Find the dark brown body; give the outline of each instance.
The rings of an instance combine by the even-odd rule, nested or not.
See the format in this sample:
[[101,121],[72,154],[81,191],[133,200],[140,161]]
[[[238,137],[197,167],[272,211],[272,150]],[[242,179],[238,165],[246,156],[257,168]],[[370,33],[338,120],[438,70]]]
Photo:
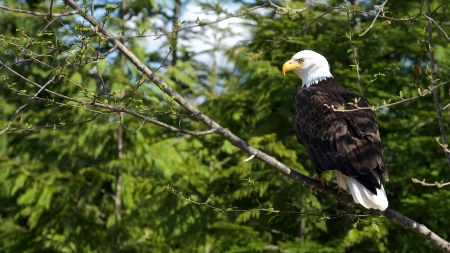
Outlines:
[[[388,181],[388,174],[384,162],[380,137],[375,112],[369,109],[359,109],[354,105],[348,104],[348,102],[355,103],[355,98],[359,99],[358,107],[370,107],[369,102],[363,97],[346,89],[331,77],[305,88],[301,88],[297,93],[295,100],[295,128],[298,141],[304,145],[315,166],[317,174],[329,170],[337,170],[347,176],[354,178],[370,191],[376,195],[376,188],[380,189],[383,179]],[[371,172],[377,172],[381,179],[380,183]],[[340,108],[348,111],[340,112],[332,109],[332,105],[336,109]]]

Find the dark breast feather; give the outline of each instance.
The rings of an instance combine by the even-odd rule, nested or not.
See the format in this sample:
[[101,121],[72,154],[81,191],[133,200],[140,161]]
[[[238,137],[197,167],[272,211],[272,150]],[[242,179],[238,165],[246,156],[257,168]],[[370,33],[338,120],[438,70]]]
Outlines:
[[369,102],[363,97],[347,90],[339,84],[328,79],[328,82],[315,84],[307,88],[301,88],[298,92],[295,99],[295,128],[298,141],[304,145],[318,173],[329,170],[338,170],[347,176],[353,177],[376,195],[376,188],[382,187],[370,171],[377,170],[384,180],[389,180],[382,155],[381,142],[375,113],[371,110],[361,110],[340,112],[329,109],[333,104],[336,109],[343,106],[347,110],[354,110],[355,106],[347,104],[357,98],[361,98],[358,103],[358,107],[370,107]]

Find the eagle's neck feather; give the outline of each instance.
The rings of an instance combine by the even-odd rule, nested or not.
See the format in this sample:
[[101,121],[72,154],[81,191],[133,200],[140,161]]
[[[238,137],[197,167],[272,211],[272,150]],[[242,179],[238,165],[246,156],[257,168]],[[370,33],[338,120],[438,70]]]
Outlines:
[[328,78],[332,78],[333,77],[330,72],[328,68],[315,68],[317,69],[313,69],[305,73],[303,73],[303,76],[300,76],[303,82],[302,87],[306,87],[307,88],[310,86]]

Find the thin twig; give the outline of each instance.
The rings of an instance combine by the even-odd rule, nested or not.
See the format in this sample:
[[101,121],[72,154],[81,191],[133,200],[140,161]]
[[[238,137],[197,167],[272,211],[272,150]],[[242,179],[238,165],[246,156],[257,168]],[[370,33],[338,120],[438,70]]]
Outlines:
[[46,13],[36,12],[25,10],[11,8],[4,6],[0,5],[0,9],[2,9],[8,11],[19,13],[22,13],[35,16],[43,16],[52,18],[53,17],[58,17],[69,16],[79,14],[79,12],[78,10],[74,10],[69,12],[56,13],[52,13],[50,10],[50,13]]
[[450,103],[448,104],[441,109],[444,110],[445,110],[450,107]]
[[[123,112],[137,117],[141,119],[154,124],[165,128],[171,131],[176,132],[183,133],[195,136],[200,136],[212,134],[218,132],[218,129],[212,128],[208,130],[202,131],[193,131],[174,127],[159,121],[143,115],[137,112],[122,108],[118,108],[112,105],[104,104],[98,102],[94,104],[90,101],[84,101],[63,95],[50,90],[23,76],[10,68],[1,61],[0,62],[0,67],[3,67],[27,82],[32,84],[42,89],[51,94],[62,98],[71,101],[78,103],[82,105],[90,106],[94,106],[108,109],[112,112]],[[2,135],[8,128],[0,132]]]
[[333,10],[342,10],[349,11],[362,14],[373,17],[377,17],[383,19],[394,21],[409,22],[418,19],[421,15],[422,17],[423,10],[422,12],[424,1],[426,0],[421,0],[420,10],[418,14],[412,17],[406,18],[397,18],[386,16],[380,16],[377,14],[373,14],[373,13],[355,9],[354,8],[350,8],[343,5],[337,6],[334,7],[327,4],[317,3],[314,4],[318,6],[323,6],[329,8]]
[[435,20],[428,16],[424,14],[422,15],[429,20],[429,22],[433,23],[442,33],[447,40],[450,41],[450,38],[440,25],[437,24]]
[[69,126],[80,125],[94,121],[99,115],[103,115],[105,113],[96,113],[94,116],[89,119],[85,120],[68,123],[62,123],[51,125],[39,126],[23,128],[11,128],[6,132],[23,131],[31,131],[39,129],[51,129],[55,130],[59,128],[67,127]]
[[252,155],[243,161],[243,162],[247,162],[254,158],[256,154],[252,154]]
[[353,35],[353,30],[351,26],[350,18],[350,14],[351,13],[347,12],[348,24],[348,33],[347,38],[349,39],[351,48],[356,71],[357,75],[358,86],[360,87],[361,91],[361,95],[364,96],[364,88],[361,84],[361,80],[359,70],[359,65],[357,52],[357,48],[353,43],[352,37]]
[[1,131],[0,130],[0,135],[9,130],[19,112],[24,108],[30,104],[42,91],[46,89],[47,86],[51,83],[53,83],[57,76],[58,77],[64,69],[63,67],[59,72],[55,75],[46,83],[35,93],[33,97],[32,97],[23,105],[18,108],[14,113],[6,128]]
[[50,20],[53,16],[53,0],[50,1],[49,14],[49,15]]
[[436,10],[433,10],[430,16],[434,15],[437,11],[441,7],[448,1],[446,0],[442,1],[435,9]]
[[428,187],[433,186],[433,187],[435,186],[439,188],[441,188],[445,186],[450,185],[450,182],[443,183],[437,182],[430,184],[431,183],[426,183],[424,178],[422,181],[421,181],[416,178],[412,178],[412,182],[414,183],[418,183],[422,185],[423,186]]
[[378,12],[374,18],[371,24],[367,29],[367,30],[360,34],[359,36],[364,36],[373,26],[380,13],[383,11],[385,5],[388,1],[389,0],[385,0],[385,2],[383,4],[379,6],[379,10]]
[[436,140],[437,143],[441,148],[444,152],[449,153],[450,153],[450,150],[448,148],[448,144],[441,143],[439,140],[439,137],[437,137]]
[[176,192],[174,188],[168,186],[167,188],[170,193],[176,195],[180,199],[187,202],[201,206],[207,207],[219,212],[256,212],[260,211],[269,213],[280,214],[293,214],[305,216],[323,217],[326,219],[335,218],[339,218],[344,216],[365,217],[374,216],[378,216],[379,214],[366,213],[362,214],[343,213],[339,212],[335,214],[326,213],[322,213],[316,214],[303,211],[293,211],[275,210],[272,208],[263,208],[258,200],[258,206],[261,208],[255,209],[238,209],[234,207],[226,208],[222,208],[214,206],[209,203],[210,199],[204,202],[200,202],[192,200],[191,198],[187,198],[180,194]]
[[351,112],[361,110],[373,110],[375,111],[379,109],[389,107],[395,105],[396,105],[423,97],[431,93],[439,87],[444,85],[450,83],[450,81],[448,81],[437,84],[430,89],[418,96],[416,96],[409,98],[401,98],[401,100],[396,102],[391,103],[378,106],[366,107],[357,107],[357,105],[355,109],[343,109],[337,108],[332,105],[324,104],[324,106],[338,112]]
[[[284,8],[273,3],[271,2],[273,1],[267,0],[270,6],[271,6],[277,9],[277,10],[281,10]],[[286,1],[285,3],[286,7],[287,7]],[[314,1],[309,1],[312,2]]]
[[125,36],[114,36],[111,34],[107,35],[103,35],[108,39],[121,39],[138,38],[155,37],[155,40],[159,39],[162,36],[166,36],[172,34],[178,33],[178,32],[186,30],[204,26],[207,26],[221,22],[228,19],[245,16],[245,15],[258,9],[267,7],[270,5],[268,4],[264,4],[262,5],[253,7],[246,11],[231,15],[209,22],[200,22],[197,24],[178,28],[168,32],[152,34],[148,35]]
[[255,187],[255,183],[254,180],[251,184],[255,198],[257,202],[259,207],[260,207],[261,210],[263,210],[263,208],[259,200],[259,198]]

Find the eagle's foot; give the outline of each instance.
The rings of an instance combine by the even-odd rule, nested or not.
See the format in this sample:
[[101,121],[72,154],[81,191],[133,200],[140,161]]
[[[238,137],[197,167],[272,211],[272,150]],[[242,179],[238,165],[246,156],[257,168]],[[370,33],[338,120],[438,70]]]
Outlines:
[[312,195],[316,195],[317,193],[317,191],[313,188],[311,188],[313,187],[309,188],[310,192]]
[[322,175],[317,173],[315,174],[314,174],[312,178],[317,180],[321,182],[319,183],[323,184],[321,185],[324,186],[326,185],[326,180],[321,176]]
[[338,193],[339,194],[340,194],[346,191],[338,185],[337,186],[333,188],[337,189]]

